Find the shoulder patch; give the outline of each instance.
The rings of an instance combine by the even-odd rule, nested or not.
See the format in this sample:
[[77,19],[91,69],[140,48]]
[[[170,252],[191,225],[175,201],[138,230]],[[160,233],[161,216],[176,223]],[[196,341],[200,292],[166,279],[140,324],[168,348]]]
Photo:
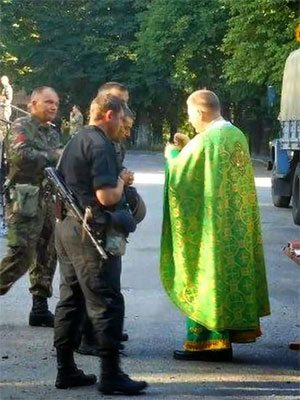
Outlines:
[[15,144],[20,144],[25,142],[26,141],[26,137],[25,133],[21,133],[23,132],[19,133],[15,136],[14,141]]

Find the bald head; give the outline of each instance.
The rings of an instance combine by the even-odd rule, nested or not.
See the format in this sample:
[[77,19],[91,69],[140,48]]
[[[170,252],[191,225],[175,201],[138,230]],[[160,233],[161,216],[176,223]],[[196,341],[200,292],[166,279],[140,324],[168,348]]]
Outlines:
[[192,105],[196,107],[201,111],[207,113],[220,113],[220,103],[219,99],[215,93],[211,91],[207,90],[199,90],[194,92],[188,97],[187,103]]
[[34,89],[31,94],[31,101],[35,100],[39,97],[45,93],[43,92],[54,93],[57,97],[57,94],[55,90],[51,87],[45,86],[41,86]]
[[207,90],[199,90],[192,93],[189,97],[187,101],[189,120],[194,127],[197,132],[204,131],[212,121],[216,119],[221,117],[220,110],[220,104],[219,100],[217,96],[214,92]]

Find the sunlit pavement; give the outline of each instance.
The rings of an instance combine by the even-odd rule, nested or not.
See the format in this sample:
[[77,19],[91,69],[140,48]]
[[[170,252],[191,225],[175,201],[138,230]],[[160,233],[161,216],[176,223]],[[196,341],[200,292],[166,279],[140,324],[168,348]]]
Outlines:
[[[131,238],[123,264],[123,290],[126,301],[126,328],[130,338],[126,348],[127,357],[123,358],[124,369],[135,377],[147,380],[150,384],[148,395],[152,399],[261,399],[293,399],[300,398],[297,370],[297,352],[288,349],[288,343],[300,337],[299,328],[299,268],[281,252],[286,241],[300,238],[300,228],[292,224],[291,209],[280,209],[272,207],[270,193],[270,175],[261,163],[255,162],[256,182],[260,206],[269,281],[272,315],[263,320],[263,336],[256,344],[234,345],[235,362],[231,363],[180,362],[172,359],[172,350],[181,347],[185,334],[184,318],[169,302],[162,289],[159,278],[159,247],[162,211],[162,195],[164,176],[163,156],[156,153],[133,152],[128,154],[126,165],[136,172],[136,185],[146,201],[148,208],[147,218]],[[23,277],[8,294],[0,299],[0,321],[1,343],[0,359],[1,389],[0,396],[1,400],[62,399],[96,399],[100,397],[95,387],[59,391],[54,388],[55,370],[55,359],[52,347],[52,330],[48,328],[32,328],[28,326],[28,315],[32,301],[28,292],[28,277]],[[78,365],[88,372],[98,373],[98,360],[92,357],[76,356]],[[58,299],[58,274],[56,274],[51,307],[53,310]],[[1,239],[1,255],[5,252],[5,240]]]

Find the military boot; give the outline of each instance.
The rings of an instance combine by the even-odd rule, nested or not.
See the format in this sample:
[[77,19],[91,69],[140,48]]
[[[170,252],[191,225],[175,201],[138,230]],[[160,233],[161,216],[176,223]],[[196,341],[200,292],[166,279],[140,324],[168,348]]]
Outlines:
[[52,327],[54,326],[54,315],[49,311],[48,306],[47,298],[42,297],[38,296],[33,296],[33,304],[32,309],[29,316],[29,325],[31,326]]
[[98,389],[101,393],[105,394],[109,394],[120,393],[128,395],[136,395],[142,392],[148,385],[145,381],[134,381],[120,369],[120,358],[118,352],[113,352],[115,353],[110,353],[102,357],[102,369],[101,373],[100,382]]
[[82,370],[78,369],[75,363],[72,349],[57,349],[57,370],[58,368],[57,377],[55,383],[56,388],[60,389],[64,389],[72,387],[85,386],[89,386],[95,384],[97,380],[96,376],[92,374],[86,375]]

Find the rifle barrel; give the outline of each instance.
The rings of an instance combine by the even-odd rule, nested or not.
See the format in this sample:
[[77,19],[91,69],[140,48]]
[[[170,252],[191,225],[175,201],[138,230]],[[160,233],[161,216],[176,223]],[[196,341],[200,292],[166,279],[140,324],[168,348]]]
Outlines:
[[91,228],[89,224],[84,221],[83,213],[77,205],[76,200],[73,195],[69,188],[62,182],[60,180],[56,173],[56,172],[53,168],[49,167],[50,168],[45,168],[45,173],[47,178],[52,184],[54,186],[57,193],[60,198],[65,204],[68,209],[73,213],[75,218],[79,221],[84,229],[88,235],[103,259],[107,259],[108,257],[99,240],[95,239]]

